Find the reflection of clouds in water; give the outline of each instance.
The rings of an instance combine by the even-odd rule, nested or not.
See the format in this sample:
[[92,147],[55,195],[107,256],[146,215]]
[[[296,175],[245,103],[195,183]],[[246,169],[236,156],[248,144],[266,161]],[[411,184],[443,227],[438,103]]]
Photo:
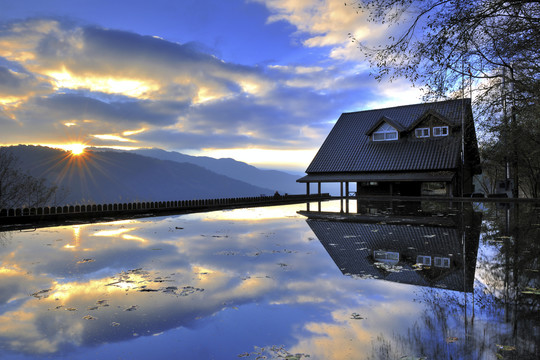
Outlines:
[[[392,338],[393,334],[405,331],[416,322],[420,304],[413,305],[406,299],[399,301],[394,300],[375,299],[359,295],[356,299],[350,299],[345,307],[343,299],[338,299],[337,304],[341,304],[340,308],[332,307],[329,311],[331,315],[331,320],[325,321],[321,319],[318,321],[308,322],[303,325],[304,335],[297,336],[297,343],[289,351],[295,353],[309,350],[310,357],[318,359],[326,359],[345,360],[359,358],[366,358],[373,346],[374,339],[378,336],[385,338]],[[368,292],[384,292],[395,285],[380,281],[374,281],[368,288]],[[401,349],[405,355],[408,349]],[[369,280],[360,282],[369,284]]]
[[[388,305],[402,289],[399,284],[357,280],[342,275],[319,241],[313,241],[313,235],[303,218],[296,217],[296,208],[286,207],[284,217],[266,216],[266,220],[234,219],[238,214],[221,219],[216,213],[207,214],[151,218],[124,222],[81,225],[76,230],[70,226],[38,230],[35,235],[16,233],[8,248],[0,249],[0,264],[7,275],[0,286],[4,306],[0,309],[0,348],[31,354],[56,354],[80,346],[121,343],[135,337],[164,333],[179,328],[197,329],[204,324],[234,316],[235,321],[220,322],[218,334],[231,341],[237,320],[247,325],[247,330],[276,322],[278,327],[242,350],[250,351],[254,345],[264,346],[271,336],[288,341],[288,350],[311,354],[313,358],[323,358],[328,350],[349,355],[350,339],[354,339],[353,350],[365,342],[367,332],[382,331],[387,324],[379,320],[389,314],[394,325],[410,321],[414,311],[405,306],[393,307]],[[285,314],[292,309],[302,309],[297,314],[274,319],[277,309]],[[365,320],[350,320],[352,312],[367,315]],[[245,319],[252,315],[245,310],[255,304],[257,318]],[[134,241],[126,235],[146,241]],[[65,244],[74,244],[75,248],[66,248]],[[389,294],[376,297],[372,294]]]
[[[244,281],[228,276],[215,277],[211,288],[202,287],[209,285],[197,279],[200,275],[196,269],[175,269],[173,274],[165,274],[134,270],[121,273],[112,278],[96,279],[86,282],[53,283],[49,291],[42,290],[15,310],[6,312],[0,316],[0,331],[3,347],[17,351],[35,353],[54,353],[72,345],[87,345],[113,342],[133,338],[134,334],[149,335],[180,326],[188,325],[200,317],[206,317],[224,308],[224,302],[235,303],[259,297],[268,290],[263,282],[248,279]],[[16,322],[18,326],[7,325]]]
[[[302,236],[298,236],[299,229],[305,232],[303,221],[285,224],[281,219],[271,219],[266,222],[256,221],[257,225],[252,228],[243,221],[239,223],[223,220],[202,222],[195,216],[158,218],[140,221],[62,227],[38,230],[36,236],[28,237],[24,234],[14,234],[15,240],[8,253],[4,249],[1,260],[6,281],[2,282],[3,303],[13,303],[14,298],[24,301],[0,314],[0,342],[2,348],[23,353],[44,354],[60,352],[75,346],[109,343],[133,338],[134,334],[149,335],[181,326],[187,326],[224,309],[280,296],[281,292],[288,291],[284,275],[291,276],[279,264],[288,261],[297,251],[285,250],[283,245],[306,246]],[[224,253],[231,250],[243,253],[231,256]],[[301,271],[302,264],[295,264],[296,269]],[[7,270],[19,266],[19,271]],[[7,326],[16,320],[17,326]],[[130,241],[134,238],[145,241]]]

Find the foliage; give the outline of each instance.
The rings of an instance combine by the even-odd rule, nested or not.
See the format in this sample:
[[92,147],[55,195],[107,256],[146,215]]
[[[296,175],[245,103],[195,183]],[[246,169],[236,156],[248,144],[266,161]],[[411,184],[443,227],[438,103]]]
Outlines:
[[15,156],[5,149],[0,149],[0,208],[38,207],[47,205],[54,200],[57,190],[57,186],[49,186],[44,179],[38,179],[20,170],[17,165],[17,160]]
[[[370,62],[376,78],[380,80],[387,77],[391,79],[404,77],[424,90],[426,100],[444,97],[458,97],[475,95],[475,107],[482,124],[484,155],[489,155],[489,161],[498,158],[499,164],[510,163],[515,183],[521,177],[525,178],[525,184],[519,183],[520,188],[533,196],[538,196],[538,152],[538,137],[528,136],[539,133],[538,109],[540,96],[540,3],[536,1],[504,0],[455,1],[439,0],[363,0],[355,3],[359,12],[366,13],[369,21],[388,25],[388,40],[381,44],[371,45],[367,41],[359,42],[360,49]],[[502,143],[494,147],[493,138]],[[496,149],[499,154],[491,154]]]
[[405,77],[422,86],[426,86],[429,93],[436,96],[442,96],[459,89],[464,76],[479,80],[490,80],[500,78],[502,69],[513,70],[515,79],[522,79],[515,83],[524,89],[537,86],[537,82],[530,83],[531,78],[538,80],[538,70],[540,62],[540,4],[535,1],[505,1],[501,0],[457,1],[431,0],[424,1],[410,0],[364,0],[356,3],[360,11],[367,12],[369,21],[386,24],[396,33],[388,38],[389,42],[372,47],[365,43],[360,43],[361,49],[375,68],[378,80],[387,75],[392,78]]

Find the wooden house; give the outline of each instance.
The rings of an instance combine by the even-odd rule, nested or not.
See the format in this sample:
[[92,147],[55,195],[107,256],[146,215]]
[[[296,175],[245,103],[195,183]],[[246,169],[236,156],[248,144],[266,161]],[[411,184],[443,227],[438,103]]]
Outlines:
[[465,196],[474,192],[472,177],[481,172],[479,155],[470,99],[460,99],[439,102],[427,103],[348,113],[343,113],[334,126],[306,171],[307,175],[296,181],[305,184],[309,195],[311,182],[318,184],[318,191],[321,192],[321,183],[339,183],[342,195],[344,185],[348,196],[350,183],[356,183],[356,194],[362,195],[423,196],[435,195],[446,196]]

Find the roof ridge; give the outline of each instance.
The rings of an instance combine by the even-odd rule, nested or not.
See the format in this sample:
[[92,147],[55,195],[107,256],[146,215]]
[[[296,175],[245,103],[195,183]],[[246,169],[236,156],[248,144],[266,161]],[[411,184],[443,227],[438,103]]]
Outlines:
[[450,102],[461,101],[470,101],[470,98],[463,98],[461,99],[449,99],[441,101],[433,102],[425,102],[414,104],[401,105],[388,107],[377,108],[375,109],[363,110],[347,112],[343,112],[342,114],[352,114],[376,111],[404,108],[411,107],[426,105],[437,105]]

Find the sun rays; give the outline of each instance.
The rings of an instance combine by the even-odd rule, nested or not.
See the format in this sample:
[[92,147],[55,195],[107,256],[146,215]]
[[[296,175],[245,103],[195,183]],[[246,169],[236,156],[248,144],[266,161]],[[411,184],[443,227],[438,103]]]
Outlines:
[[78,143],[73,143],[75,144],[71,144],[66,148],[69,150],[70,150],[72,155],[74,156],[78,156],[84,154],[86,146],[84,144]]

